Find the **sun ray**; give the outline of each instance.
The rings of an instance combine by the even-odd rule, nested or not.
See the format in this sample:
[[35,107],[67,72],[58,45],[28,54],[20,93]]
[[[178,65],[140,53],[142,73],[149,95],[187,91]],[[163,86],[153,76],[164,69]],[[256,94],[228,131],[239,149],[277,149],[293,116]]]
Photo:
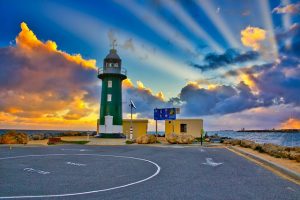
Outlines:
[[[283,24],[285,31],[289,30],[289,28],[290,28],[292,24],[291,19],[291,15],[288,13],[284,14],[283,13],[282,18]],[[285,41],[285,47],[288,48],[291,46],[292,38],[287,38]],[[282,2],[284,6],[288,5],[290,4],[290,0],[283,0]]]
[[268,0],[257,0],[260,8],[263,19],[264,24],[269,35],[269,41],[271,50],[274,57],[273,60],[279,59],[278,58],[278,47],[277,42],[275,36],[273,22],[271,16],[271,12],[269,2]]
[[205,41],[206,42],[215,50],[219,52],[223,52],[224,50],[224,48],[222,47],[207,34],[197,23],[190,15],[188,15],[186,11],[179,5],[174,1],[162,1],[163,5],[170,11],[173,13],[176,18],[192,32],[198,37]]
[[[102,31],[112,29],[117,31],[116,32],[117,39],[120,44],[125,42],[129,38],[133,38],[134,46],[134,51],[126,51],[128,58],[138,59],[141,60],[149,66],[153,67],[158,71],[164,72],[170,75],[179,79],[187,79],[192,80],[201,78],[201,73],[197,70],[189,66],[185,63],[175,58],[162,50],[158,50],[157,47],[133,34],[127,32],[107,24],[94,17],[82,13],[62,6],[52,5],[51,8],[56,10],[56,14],[49,13],[49,17],[53,20],[58,24],[76,35],[89,43],[93,44],[101,38],[102,38],[102,43],[105,43],[106,34]],[[61,20],[57,13],[64,13],[64,20]],[[157,49],[155,53],[148,49]],[[75,25],[79,23],[81,24],[81,28]],[[100,38],[100,34],[104,34]]]
[[114,2],[115,2],[131,12],[132,13],[139,19],[159,35],[168,41],[170,40],[172,44],[173,44],[185,50],[187,50],[195,54],[196,55],[197,54],[195,46],[190,40],[180,33],[166,21],[152,12],[132,1],[119,1],[115,0]]
[[229,43],[231,47],[235,48],[239,48],[241,47],[240,43],[236,40],[229,28],[229,27],[224,21],[221,17],[215,10],[212,1],[202,1],[199,0],[195,1],[199,7],[203,8],[202,9],[205,13],[210,19],[214,24],[216,28],[220,31],[227,41],[228,45]]

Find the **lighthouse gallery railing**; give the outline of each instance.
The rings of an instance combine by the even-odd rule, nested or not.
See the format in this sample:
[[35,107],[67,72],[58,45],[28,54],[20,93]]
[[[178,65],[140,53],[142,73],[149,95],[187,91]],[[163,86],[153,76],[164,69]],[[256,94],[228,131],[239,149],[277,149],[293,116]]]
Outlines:
[[127,70],[123,68],[120,70],[121,69],[108,68],[110,69],[98,68],[98,75],[108,73],[122,74],[126,76],[127,74]]

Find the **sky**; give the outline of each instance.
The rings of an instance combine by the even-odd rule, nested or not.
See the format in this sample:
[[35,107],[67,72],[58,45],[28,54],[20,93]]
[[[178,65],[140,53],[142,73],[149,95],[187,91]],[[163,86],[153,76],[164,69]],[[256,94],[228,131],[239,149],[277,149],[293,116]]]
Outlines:
[[[112,41],[116,41],[118,53],[122,60],[122,67],[127,70],[128,79],[123,82],[123,118],[129,118],[129,98],[133,99],[137,108],[133,117],[149,119],[149,130],[154,130],[153,108],[178,107],[182,110],[177,118],[203,118],[205,130],[223,130],[289,128],[300,128],[300,1],[290,0],[167,0],[104,0],[100,1],[92,0],[38,0],[0,0],[0,129],[56,129],[79,130],[96,130],[96,121],[99,117],[101,82],[97,77],[97,68],[102,67],[104,57],[108,54]],[[164,130],[163,122],[159,121],[159,129]]]

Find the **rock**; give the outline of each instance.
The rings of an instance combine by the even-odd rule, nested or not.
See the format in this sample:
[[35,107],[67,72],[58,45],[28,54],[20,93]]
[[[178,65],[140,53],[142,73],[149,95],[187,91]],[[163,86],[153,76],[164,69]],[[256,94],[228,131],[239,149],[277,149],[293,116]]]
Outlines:
[[262,150],[272,156],[280,158],[280,157],[284,158],[288,158],[289,157],[288,152],[287,150],[286,152],[286,147],[283,147],[278,145],[266,143],[262,146]]
[[173,134],[173,133],[169,135],[166,139],[170,144],[191,144],[194,140],[195,138],[193,136],[186,134]]
[[228,145],[232,144],[231,143],[230,139],[225,139],[223,142],[223,144]]
[[151,144],[156,143],[156,137],[154,135],[148,134],[146,135],[141,136],[137,138],[136,139],[136,143],[141,144]]
[[31,139],[34,140],[41,140],[45,139],[45,138],[44,134],[35,134],[31,136]]
[[175,134],[173,133],[169,135],[166,137],[167,142],[171,144],[176,144],[177,142],[177,137],[179,137]]
[[81,136],[81,133],[79,132],[73,131],[69,131],[71,132],[66,132],[62,133],[62,136]]
[[250,147],[255,145],[255,142],[248,140],[241,140],[240,145],[241,146],[247,148],[252,148]]
[[298,145],[297,147],[293,147],[294,149],[294,151],[297,151],[295,152],[300,153],[300,147]]
[[263,151],[273,156],[278,157],[278,152],[286,150],[285,149],[285,147],[282,147],[278,145],[267,143],[262,146]]
[[27,144],[28,142],[28,135],[24,133],[17,133],[14,131],[10,131],[5,134],[3,134],[0,138],[0,143],[3,144]]
[[290,154],[290,152],[286,151],[279,151],[277,152],[277,156],[278,156],[282,158],[289,158]]
[[293,160],[297,160],[295,161],[300,162],[300,153],[296,152],[297,151],[293,151],[289,152],[289,159]]
[[177,138],[177,143],[180,144],[191,144],[194,140],[195,138],[193,136],[185,134],[179,134]]
[[227,139],[223,141],[223,143],[229,145],[234,145],[232,146],[236,145],[240,145],[241,144],[241,140],[235,139]]
[[205,142],[210,142],[210,139],[209,138],[205,138]]

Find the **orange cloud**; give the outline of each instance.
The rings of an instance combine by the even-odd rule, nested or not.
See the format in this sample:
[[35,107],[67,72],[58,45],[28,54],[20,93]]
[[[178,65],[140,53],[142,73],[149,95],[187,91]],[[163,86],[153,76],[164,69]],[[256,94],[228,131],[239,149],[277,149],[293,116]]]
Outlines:
[[31,29],[30,30],[25,22],[21,22],[21,31],[17,37],[16,38],[16,44],[23,50],[30,53],[36,50],[37,49],[44,50],[48,50],[48,51],[60,54],[70,61],[83,66],[84,67],[93,69],[97,70],[96,64],[96,60],[92,59],[87,60],[82,58],[83,57],[79,54],[71,55],[65,52],[61,51],[57,49],[57,44],[53,41],[49,40],[44,43],[38,39]]
[[275,8],[274,8],[272,12],[275,12],[279,14],[300,14],[300,2],[295,4],[290,4],[283,6],[279,6]]
[[241,81],[243,81],[246,85],[250,87],[251,91],[255,94],[258,94],[259,92],[259,90],[254,79],[259,75],[257,74],[250,74],[241,72],[239,75],[240,82]]
[[289,119],[281,124],[280,128],[285,129],[300,129],[300,119],[294,118],[289,118]]
[[247,28],[241,31],[241,41],[244,46],[250,47],[254,50],[256,51],[260,50],[261,46],[261,42],[265,40],[266,38],[266,31],[263,29],[257,27],[253,27],[249,26]]
[[126,79],[122,82],[122,86],[125,88],[133,88],[134,86],[130,79]]
[[156,96],[163,101],[165,100],[165,97],[162,91],[161,91],[157,93]]
[[154,96],[163,101],[164,101],[164,95],[162,91],[159,92],[155,95],[151,89],[150,88],[146,88],[142,82],[138,80],[137,83],[137,89],[140,90],[148,92],[150,95]]
[[7,128],[40,129],[83,129],[96,130],[96,123],[99,113],[99,91],[98,80],[95,73],[96,65],[96,60],[85,60],[80,54],[72,55],[57,49],[57,44],[53,41],[49,40],[45,42],[41,41],[27,25],[23,22],[21,25],[21,30],[16,39],[16,46],[5,47],[0,49],[0,74],[6,74],[0,80],[0,127]]

